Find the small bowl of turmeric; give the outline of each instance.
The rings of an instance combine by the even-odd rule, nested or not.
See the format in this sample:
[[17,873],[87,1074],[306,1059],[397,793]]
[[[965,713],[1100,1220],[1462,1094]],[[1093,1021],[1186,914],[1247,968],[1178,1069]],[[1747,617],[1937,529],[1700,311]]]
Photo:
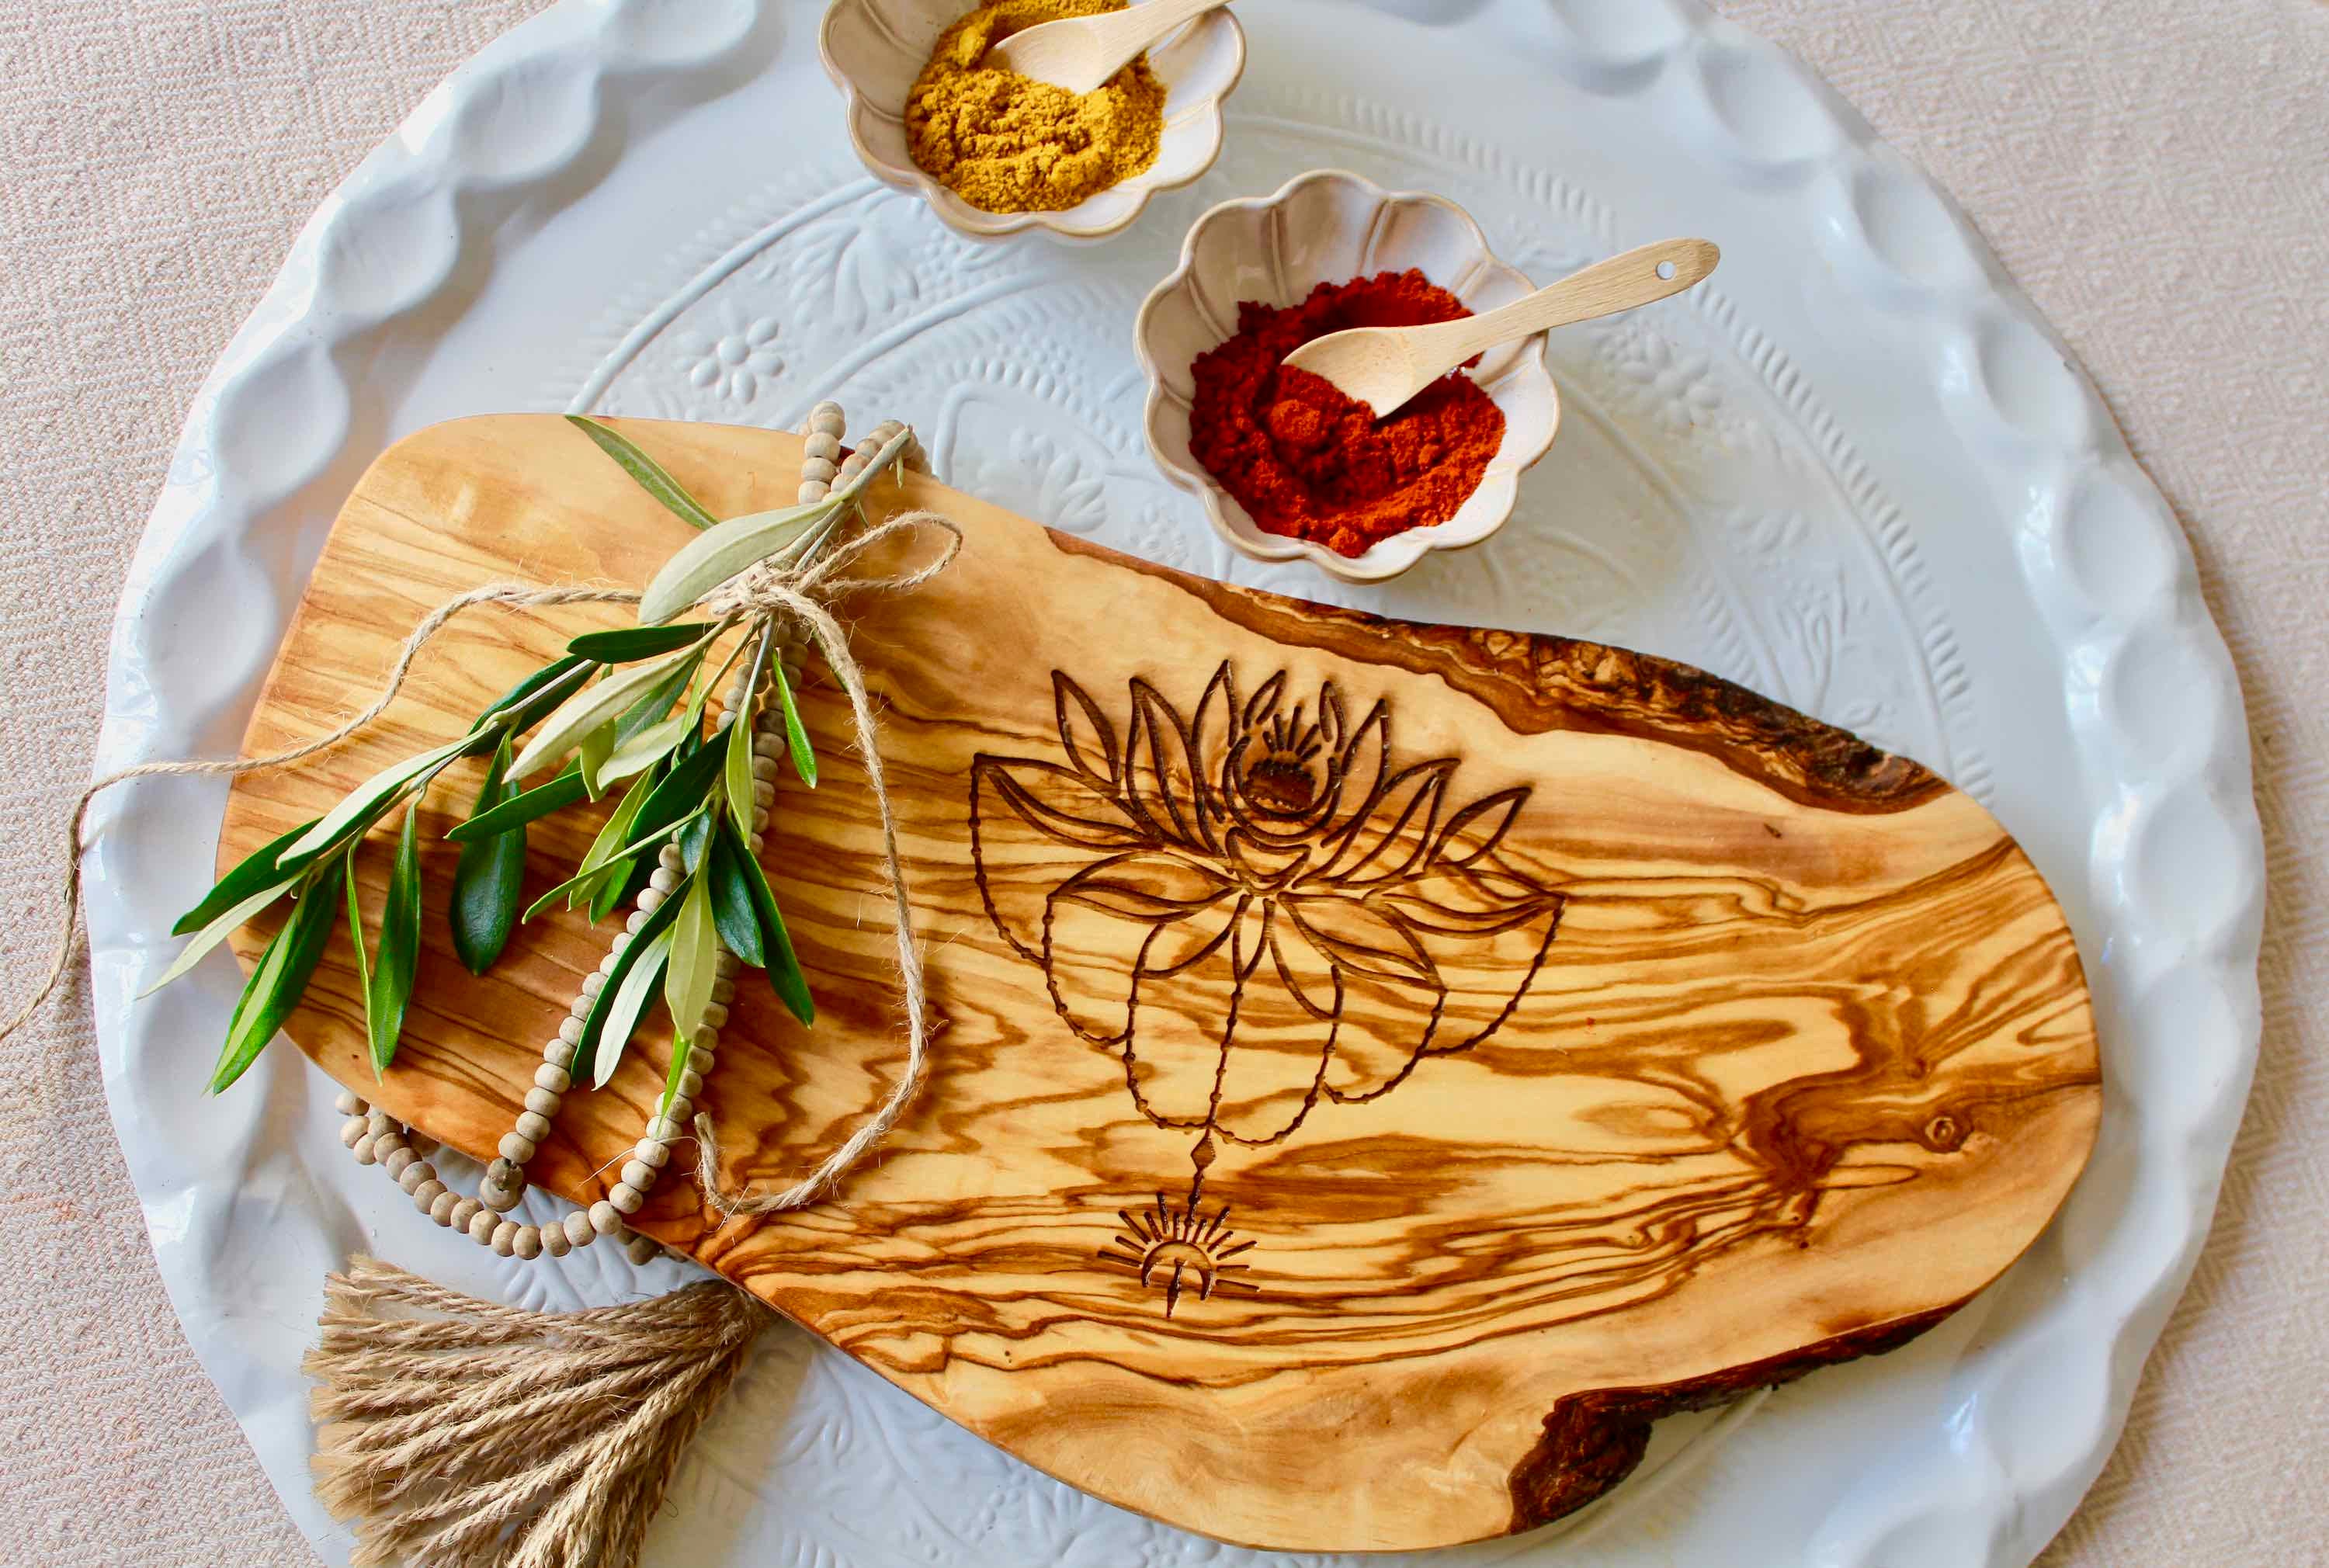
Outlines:
[[1243,33],[1226,7],[1211,11],[1183,26],[1091,92],[1077,95],[990,63],[986,52],[1009,34],[1042,23],[1121,10],[1125,0],[835,0],[825,15],[819,42],[825,69],[844,93],[851,141],[868,171],[889,185],[919,192],[949,229],[983,240],[1033,230],[1070,240],[1099,240],[1129,226],[1155,194],[1196,181],[1216,162],[1223,141],[1222,100],[1239,81],[1246,61]]
[[1300,344],[1344,328],[1418,326],[1485,313],[1533,292],[1529,277],[1495,258],[1476,221],[1452,202],[1426,193],[1387,192],[1353,174],[1318,170],[1297,177],[1268,197],[1228,201],[1200,216],[1184,241],[1177,268],[1153,289],[1136,320],[1136,347],[1149,380],[1145,434],[1164,477],[1197,495],[1213,529],[1235,549],[1259,560],[1305,559],[1345,582],[1378,582],[1403,573],[1432,551],[1476,546],[1501,527],[1513,510],[1521,474],[1551,447],[1561,410],[1541,334],[1502,345],[1429,386],[1384,419],[1317,377],[1280,362]]

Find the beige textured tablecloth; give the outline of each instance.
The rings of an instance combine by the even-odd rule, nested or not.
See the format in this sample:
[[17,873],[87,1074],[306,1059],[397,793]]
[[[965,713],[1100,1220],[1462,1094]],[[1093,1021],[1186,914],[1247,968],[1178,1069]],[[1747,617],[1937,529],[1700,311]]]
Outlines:
[[[2329,1562],[2329,1321],[2318,1282],[2329,1273],[2329,1033],[2322,858],[2329,811],[2329,652],[2320,624],[2329,611],[2329,5],[2296,0],[1721,0],[1727,14],[1798,52],[1956,195],[2085,363],[2192,536],[2208,596],[2239,662],[2251,718],[2272,882],[2263,960],[2264,1056],[2208,1250],[2140,1388],[2126,1438],[2089,1499],[2042,1560],[2051,1567]],[[309,211],[438,79],[540,0],[0,0],[0,879],[14,912],[0,926],[0,997],[12,1009],[47,958],[58,842],[100,709],[104,644],[117,588],[197,382],[265,287]],[[101,1095],[85,990],[80,984],[0,1050],[0,1328],[11,1368],[0,1384],[0,1564],[71,1568],[313,1563],[184,1340],[161,1289]]]

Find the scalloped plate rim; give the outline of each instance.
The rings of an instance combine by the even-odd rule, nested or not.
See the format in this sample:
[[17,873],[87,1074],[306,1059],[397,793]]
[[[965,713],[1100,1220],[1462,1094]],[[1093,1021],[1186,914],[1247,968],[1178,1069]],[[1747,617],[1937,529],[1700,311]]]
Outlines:
[[[677,68],[671,61],[626,52],[614,21],[646,8],[635,0],[564,0],[511,31],[452,75],[318,208],[276,279],[194,397],[165,487],[131,562],[108,645],[107,705],[97,753],[100,770],[169,754],[179,735],[214,730],[256,682],[213,693],[203,712],[161,717],[146,675],[144,623],[197,566],[297,485],[237,481],[215,466],[217,416],[232,394],[301,357],[413,313],[434,293],[434,285],[382,310],[339,298],[321,261],[329,245],[381,221],[375,199],[402,178],[501,186],[544,183],[566,160],[512,175],[463,166],[456,139],[438,135],[443,122],[542,55],[566,47],[584,50],[593,91]],[[2173,1200],[2144,1213],[2181,1226],[2165,1266],[2119,1278],[2106,1301],[2095,1273],[2075,1275],[2064,1295],[2082,1308],[2077,1353],[2100,1365],[2101,1405],[2083,1411],[2084,1441],[2042,1455],[1994,1441],[1986,1405],[1969,1404],[1963,1436],[1998,1473],[1975,1494],[1950,1490],[1937,1479],[1900,1500],[1908,1518],[1932,1521],[1973,1509],[1985,1523],[1989,1560],[2036,1498],[2090,1483],[2117,1439],[2141,1363],[2193,1268],[2257,1056],[2262,859],[2241,697],[2222,636],[2197,595],[2190,542],[2106,411],[2078,437],[2078,451],[2165,517],[2177,593],[2112,624],[2120,637],[2154,634],[2228,688],[2237,727],[2196,772],[2196,822],[2222,831],[2256,876],[2211,941],[2187,944],[2181,970],[2219,985],[2230,1011],[2207,1042],[2219,1066],[2211,1093],[2182,1104],[2151,1104],[2139,1157],[2161,1164],[2153,1183]],[[91,988],[109,1110],[123,1142],[165,1286],[198,1357],[261,1451],[305,1421],[297,1389],[246,1386],[203,1281],[183,1272],[177,1250],[217,1223],[186,1169],[129,1136],[140,1113],[127,1074],[140,1029],[127,1015],[141,974],[168,951],[139,933],[133,902],[174,897],[170,890],[135,887],[118,870],[118,847],[101,840],[87,854]],[[1607,91],[1636,91],[1679,55],[1745,44],[1770,51],[1808,83],[1835,146],[1893,156],[1915,189],[1937,202],[1976,273],[1949,312],[1963,338],[2001,317],[2025,324],[2060,353],[2091,397],[2090,380],[2005,274],[1951,197],[1879,140],[1834,89],[1796,61],[1687,0],[1670,0],[1671,33],[1642,57],[1598,62],[1580,50],[1579,72],[1601,71]],[[298,1063],[299,1078],[275,1080],[275,1097],[302,1102],[236,1110],[230,1135],[248,1143],[329,1103]],[[2102,621],[2024,565],[2046,634],[2067,651]],[[312,1541],[345,1545],[296,1474],[268,1472]],[[2099,831],[2081,848],[2099,912],[2124,916],[2127,905],[2107,889],[2113,852]],[[92,811],[91,832],[155,811],[153,790],[109,795]],[[2083,762],[2100,742],[2073,716],[2065,729]],[[344,402],[331,440],[347,441]],[[2070,1503],[2042,1509],[2057,1528]],[[347,376],[333,363],[333,386],[344,395]]]

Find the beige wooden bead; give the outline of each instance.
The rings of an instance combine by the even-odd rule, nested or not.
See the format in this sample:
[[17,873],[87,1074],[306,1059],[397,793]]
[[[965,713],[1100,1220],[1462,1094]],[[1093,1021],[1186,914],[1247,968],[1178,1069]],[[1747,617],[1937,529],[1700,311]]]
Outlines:
[[340,1138],[344,1147],[353,1150],[359,1141],[369,1135],[368,1124],[364,1117],[356,1114],[343,1123],[340,1132]]
[[828,435],[838,438],[844,427],[844,412],[838,403],[826,399],[814,407],[809,417],[808,428],[812,434]]
[[480,1183],[478,1199],[485,1207],[495,1212],[502,1212],[514,1207],[520,1196],[517,1192],[488,1178]]
[[753,748],[756,758],[778,762],[787,755],[789,743],[772,721],[770,728],[765,729],[754,738]]
[[707,1005],[703,1017],[703,1022],[714,1029],[724,1028],[730,1016],[728,1008],[723,1004],[713,1002]]
[[562,1066],[571,1060],[574,1054],[574,1044],[554,1037],[542,1047],[542,1059],[545,1064]]
[[641,922],[643,917],[634,915],[627,924],[626,929],[618,932],[609,943],[609,960],[605,966],[610,971],[624,951],[631,944],[636,923]]
[[498,1214],[489,1208],[481,1208],[470,1220],[467,1230],[472,1239],[481,1244],[489,1244],[495,1229],[504,1222]]
[[444,1188],[440,1183],[441,1191],[432,1199],[428,1211],[430,1218],[441,1226],[448,1226],[453,1224],[456,1211],[464,1200],[450,1188]]
[[595,970],[584,977],[580,989],[580,994],[585,997],[595,998],[607,983],[608,977],[604,972]]
[[735,994],[736,986],[733,978],[724,976],[715,980],[711,991],[711,997],[712,1000],[722,1005],[731,1002]]
[[406,1146],[413,1150],[418,1157],[426,1158],[433,1155],[440,1146],[438,1140],[408,1129]]
[[751,787],[751,794],[755,806],[765,809],[772,803],[775,793],[774,785],[766,780],[756,780]]
[[555,1223],[540,1227],[539,1241],[542,1251],[553,1259],[565,1257],[572,1249],[573,1244],[561,1225]]
[[740,960],[723,947],[719,950],[715,961],[715,978],[732,978],[741,966]]
[[601,1200],[593,1204],[589,1211],[589,1224],[596,1233],[601,1235],[613,1235],[623,1229],[620,1212],[608,1201]]
[[681,1133],[681,1126],[678,1121],[672,1117],[660,1115],[650,1120],[646,1128],[646,1136],[666,1143],[675,1140]]
[[[546,1117],[532,1109],[520,1113],[514,1121],[514,1131],[530,1143],[537,1146],[550,1135],[551,1124]],[[520,1159],[521,1163],[531,1155]]]
[[837,462],[841,453],[841,444],[836,435],[817,430],[809,436],[804,445],[805,457]]
[[598,969],[602,983],[617,966],[618,962],[619,946],[624,941],[623,934],[618,934],[614,942],[610,943],[608,953],[600,960]]
[[536,1070],[534,1081],[537,1088],[556,1094],[563,1094],[571,1085],[571,1074],[561,1064],[545,1063]]
[[457,1198],[450,1213],[449,1219],[453,1228],[467,1231],[484,1207],[476,1197],[464,1197]]
[[676,872],[658,867],[649,878],[648,888],[660,895],[668,896],[678,885],[679,877]]
[[821,483],[810,481],[805,481],[797,485],[796,493],[797,502],[804,505],[812,504],[824,499],[828,487]]
[[400,1178],[405,1169],[414,1163],[417,1158],[410,1149],[400,1143],[385,1150],[380,1148],[381,1140],[375,1138],[375,1151],[381,1166],[392,1179]]
[[659,1244],[646,1235],[633,1235],[626,1244],[626,1254],[633,1264],[642,1266],[653,1261],[662,1249]]
[[578,1043],[581,1038],[583,1025],[580,1020],[570,1019],[562,1021],[558,1029],[559,1039],[570,1046]]
[[621,1171],[621,1179],[624,1184],[642,1193],[651,1190],[658,1175],[655,1169],[635,1159],[626,1162]]
[[666,1164],[671,1155],[666,1145],[655,1140],[643,1138],[634,1146],[633,1160],[658,1171]]
[[692,1101],[700,1094],[702,1084],[702,1075],[692,1067],[683,1071],[679,1077],[677,1087],[680,1095]]
[[497,1255],[507,1257],[514,1254],[515,1239],[520,1227],[517,1222],[503,1219],[495,1227],[488,1244]]
[[502,1136],[498,1148],[503,1158],[521,1165],[531,1160],[536,1151],[535,1141],[520,1131],[514,1130]]
[[[441,1179],[432,1177],[418,1186],[411,1194],[417,1208],[422,1213],[429,1214],[433,1217],[438,1200],[450,1192]],[[444,1206],[449,1213],[449,1203]]]
[[570,1019],[578,1022],[586,1019],[595,999],[595,993],[586,993],[579,990],[577,993],[570,1001],[569,1008]]
[[537,1085],[528,1091],[523,1103],[528,1112],[548,1118],[555,1116],[561,1105],[561,1095],[558,1093]]
[[424,1183],[436,1178],[434,1169],[427,1160],[414,1159],[397,1176],[398,1184],[408,1195],[417,1192]]
[[666,842],[658,851],[657,863],[658,869],[675,872],[684,869],[684,857],[675,844]]
[[570,1244],[577,1248],[588,1246],[598,1239],[598,1233],[590,1216],[587,1211],[578,1209],[563,1217],[562,1228]]
[[512,1243],[514,1254],[520,1258],[530,1261],[540,1256],[543,1249],[542,1232],[533,1224],[517,1225]]
[[337,1095],[335,1102],[335,1109],[344,1116],[363,1116],[369,1108],[365,1102],[350,1091],[343,1090]]
[[778,757],[764,756],[755,756],[752,765],[752,775],[755,781],[773,784],[780,774],[782,765]]
[[645,917],[650,915],[665,901],[666,890],[659,890],[651,886],[641,890],[636,901],[636,913],[632,915],[627,923],[629,929],[636,933],[645,923]]
[[702,1076],[708,1076],[716,1062],[717,1053],[712,1043],[700,1041],[692,1044],[690,1055],[690,1070]]
[[644,1194],[626,1181],[617,1185],[609,1193],[607,1200],[620,1215],[635,1214],[644,1204]]
[[369,1166],[376,1163],[378,1157],[376,1151],[376,1136],[367,1131],[352,1147],[352,1153],[359,1164]]
[[391,1117],[384,1111],[374,1109],[368,1113],[367,1120],[370,1131],[375,1134],[386,1132],[395,1128],[396,1124]]
[[830,484],[838,474],[838,464],[829,459],[810,457],[804,460],[801,471],[804,483],[823,483]]
[[756,828],[747,838],[748,850],[756,856],[761,852],[765,844],[765,834]]

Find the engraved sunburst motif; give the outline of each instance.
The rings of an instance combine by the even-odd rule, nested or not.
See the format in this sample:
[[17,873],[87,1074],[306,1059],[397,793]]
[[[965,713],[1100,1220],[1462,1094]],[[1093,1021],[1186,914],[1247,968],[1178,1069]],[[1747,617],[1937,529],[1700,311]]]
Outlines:
[[1228,1225],[1229,1204],[1208,1215],[1198,1208],[1202,1165],[1184,1203],[1176,1211],[1160,1191],[1151,1209],[1117,1211],[1125,1227],[1098,1255],[1105,1262],[1131,1268],[1144,1285],[1163,1290],[1166,1318],[1172,1317],[1185,1286],[1194,1283],[1199,1300],[1209,1300],[1215,1290],[1257,1291],[1259,1287],[1231,1276],[1247,1271],[1247,1263],[1229,1262],[1256,1244],[1249,1239],[1240,1239]]

